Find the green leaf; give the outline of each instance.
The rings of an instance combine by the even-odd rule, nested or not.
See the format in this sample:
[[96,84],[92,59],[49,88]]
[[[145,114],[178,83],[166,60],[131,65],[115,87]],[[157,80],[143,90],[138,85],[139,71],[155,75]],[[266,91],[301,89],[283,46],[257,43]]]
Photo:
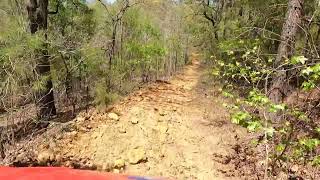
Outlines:
[[256,90],[252,90],[254,91],[250,91],[248,99],[250,100],[248,101],[254,102],[252,103],[263,105],[268,103],[269,101],[269,99],[267,97]]
[[230,93],[225,91],[222,93],[224,97],[231,98],[233,98],[235,96]]
[[285,147],[285,145],[281,143],[282,144],[278,144],[275,149],[277,150],[275,151],[282,153],[284,151]]
[[214,76],[219,76],[220,74],[220,70],[218,69],[212,69],[214,70],[210,73]]
[[290,59],[292,60],[289,62],[292,62],[290,63],[294,65],[299,63],[304,64],[305,64],[308,59],[306,57],[302,56],[294,56]]
[[319,73],[320,71],[320,65],[318,62],[317,64],[311,67],[311,70],[315,73]]
[[227,52],[228,55],[233,55],[234,53],[234,52],[230,50],[230,51]]
[[245,112],[238,112],[234,114],[233,114],[231,119],[232,123],[242,125],[244,124],[252,118],[249,113]]
[[299,115],[299,118],[298,116],[299,120],[306,121],[306,122],[310,120],[307,116],[308,115],[303,114]]
[[253,146],[257,146],[259,143],[260,142],[256,139],[251,140],[250,142]]
[[265,128],[264,130],[266,133],[268,137],[273,137],[274,133],[275,133],[275,129],[272,127],[268,127],[270,128]]
[[309,139],[305,138],[307,139],[301,139],[299,142],[299,144],[305,147],[307,149],[305,150],[311,151],[315,149],[316,147],[320,145],[320,140],[316,139]]
[[314,158],[312,162],[312,165],[315,166],[320,166],[320,155],[319,155],[315,157]]
[[278,130],[280,132],[278,133],[286,134],[287,133],[287,129],[286,128],[282,128]]
[[270,106],[272,107],[269,108],[269,112],[275,113],[282,110],[282,111],[285,110],[286,107],[285,104],[275,104],[277,105],[274,104]]
[[261,128],[262,127],[261,123],[257,121],[252,121],[254,122],[248,122],[248,124],[247,128],[249,131],[250,132],[255,132]]
[[308,67],[300,72],[305,75],[310,75],[313,71],[311,67]]
[[316,85],[313,81],[305,81],[307,82],[303,82],[302,85],[303,90],[308,91],[313,89],[317,86]]

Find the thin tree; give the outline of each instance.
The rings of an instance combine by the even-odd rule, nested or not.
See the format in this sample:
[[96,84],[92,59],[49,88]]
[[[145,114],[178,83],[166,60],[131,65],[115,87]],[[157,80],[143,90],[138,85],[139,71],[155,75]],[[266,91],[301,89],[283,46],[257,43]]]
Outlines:
[[[52,115],[56,115],[56,109],[55,105],[54,96],[53,85],[50,73],[50,65],[49,56],[46,43],[44,43],[42,49],[35,52],[37,58],[37,62],[36,71],[38,75],[43,77],[46,76],[44,84],[44,88],[40,88],[42,89],[37,92],[37,105],[39,108],[39,115],[38,113],[39,118],[48,118],[52,116]],[[55,12],[48,12],[48,0],[29,0],[29,3],[27,4],[27,8],[29,24],[29,29],[31,34],[34,34],[40,30],[45,31],[48,29],[48,14],[56,14],[58,11],[58,5]],[[48,38],[45,32],[45,40]]]
[[109,67],[110,71],[112,67],[112,61],[116,53],[115,51],[116,45],[116,40],[118,29],[118,27],[121,22],[123,18],[123,17],[130,7],[131,7],[141,2],[130,3],[129,0],[124,0],[122,3],[121,7],[118,12],[114,15],[111,14],[106,4],[101,1],[103,0],[98,0],[105,9],[111,19],[112,33],[111,42],[109,46]]

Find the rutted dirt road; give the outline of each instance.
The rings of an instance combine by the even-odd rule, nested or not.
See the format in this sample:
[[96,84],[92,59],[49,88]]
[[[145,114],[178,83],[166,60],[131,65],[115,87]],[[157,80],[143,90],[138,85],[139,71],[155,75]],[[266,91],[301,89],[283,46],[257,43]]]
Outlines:
[[206,79],[205,70],[201,66],[195,55],[193,64],[187,66],[183,71],[168,82],[159,82],[137,91],[114,105],[112,109],[99,111],[93,109],[88,113],[81,113],[76,119],[73,130],[49,139],[46,144],[37,148],[38,156],[38,161],[46,161],[51,158],[59,161],[66,157],[73,159],[90,161],[91,164],[97,165],[99,169],[135,175],[171,177],[175,179],[197,179],[202,180],[225,179],[229,178],[240,179],[236,177],[227,177],[223,172],[232,173],[234,167],[221,161],[230,161],[226,158],[218,158],[227,156],[233,152],[232,146],[236,143],[236,139],[245,135],[244,130],[231,124],[228,118],[228,114],[223,106],[224,100],[218,95],[216,87]]

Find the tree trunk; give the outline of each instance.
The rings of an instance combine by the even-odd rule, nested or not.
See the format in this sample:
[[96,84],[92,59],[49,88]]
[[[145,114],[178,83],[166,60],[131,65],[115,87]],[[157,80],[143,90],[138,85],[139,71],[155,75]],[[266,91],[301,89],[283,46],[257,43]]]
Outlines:
[[110,52],[109,61],[109,70],[113,69],[112,68],[112,61],[114,57],[115,53],[116,43],[116,41],[118,22],[115,22],[113,28],[112,35],[112,39]]
[[176,50],[175,53],[175,60],[174,64],[175,62],[174,67],[174,72],[178,71],[177,70],[178,62],[178,50]]
[[281,66],[285,60],[289,58],[293,55],[295,47],[295,38],[301,22],[302,13],[303,9],[303,4],[304,0],[289,0],[288,4],[288,8],[286,16],[286,20],[283,26],[283,29],[281,35],[281,42],[278,48],[278,52],[274,64],[274,68],[275,68],[282,67],[278,69],[273,79],[269,95],[269,98],[275,103],[281,103],[288,90],[287,74],[286,73],[284,67]]
[[[39,108],[39,118],[48,118],[51,116],[56,114],[56,110],[54,102],[53,84],[51,79],[50,70],[50,65],[48,52],[47,48],[47,44],[43,44],[43,49],[36,52],[40,57],[38,57],[38,63],[36,67],[36,70],[39,76],[48,76],[45,83],[45,88],[37,93],[37,97],[38,99],[37,104]],[[29,22],[29,26],[31,34],[35,34],[38,30],[42,30],[46,31],[48,25],[47,21],[48,17],[48,0],[29,0],[29,5],[28,3],[27,7]],[[48,37],[45,35],[45,39]]]
[[186,45],[184,53],[184,59],[185,65],[189,63],[189,57],[188,52],[189,48],[188,50],[189,44],[189,38],[187,35],[186,40]]

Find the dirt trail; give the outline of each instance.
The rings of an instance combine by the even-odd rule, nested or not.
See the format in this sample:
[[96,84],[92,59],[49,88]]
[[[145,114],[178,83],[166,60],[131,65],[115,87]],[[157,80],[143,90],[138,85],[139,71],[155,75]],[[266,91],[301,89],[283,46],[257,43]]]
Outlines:
[[105,170],[110,168],[117,172],[135,175],[159,176],[170,177],[177,179],[191,179],[208,180],[233,178],[224,176],[223,172],[232,172],[233,166],[220,161],[229,161],[228,159],[219,157],[226,156],[233,152],[232,148],[238,137],[244,135],[244,130],[231,124],[228,119],[227,113],[223,106],[224,100],[219,96],[215,87],[207,81],[204,70],[194,54],[194,62],[168,82],[159,82],[142,89],[125,98],[120,102],[115,104],[112,110],[107,112],[92,111],[88,114],[79,115],[77,119],[77,130],[70,132],[57,140],[48,144],[51,148],[56,149],[54,153],[66,157],[73,157],[77,159],[89,159],[95,164],[99,164]]

